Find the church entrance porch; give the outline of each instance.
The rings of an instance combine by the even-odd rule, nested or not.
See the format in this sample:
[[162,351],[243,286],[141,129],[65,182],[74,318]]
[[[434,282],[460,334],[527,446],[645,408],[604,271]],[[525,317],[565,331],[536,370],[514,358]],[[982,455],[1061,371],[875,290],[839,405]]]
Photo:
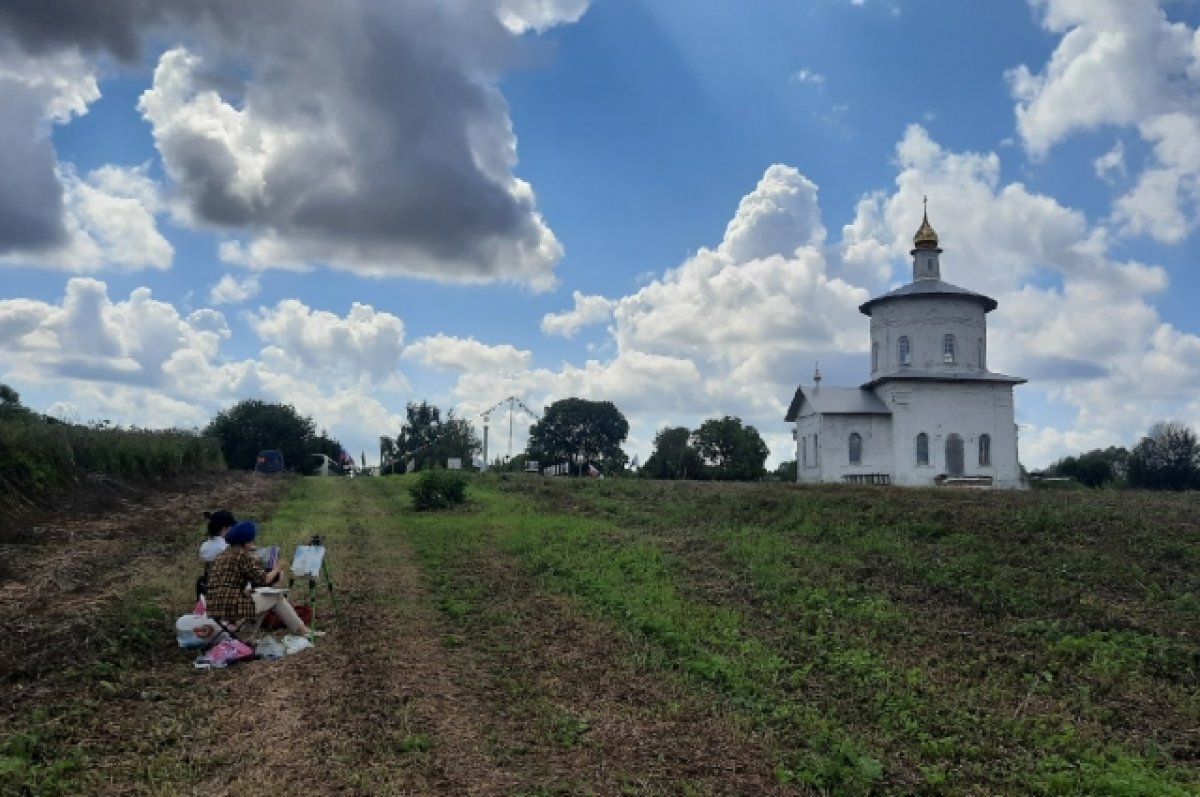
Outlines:
[[949,476],[954,477],[959,477],[964,475],[964,446],[962,438],[957,433],[948,435],[946,442],[946,465]]

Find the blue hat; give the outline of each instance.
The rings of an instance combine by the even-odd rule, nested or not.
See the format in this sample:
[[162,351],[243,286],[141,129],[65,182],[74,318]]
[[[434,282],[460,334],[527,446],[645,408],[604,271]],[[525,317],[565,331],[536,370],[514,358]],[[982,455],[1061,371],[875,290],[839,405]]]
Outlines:
[[253,542],[257,533],[257,526],[255,522],[250,520],[244,520],[237,523],[226,533],[225,538],[226,543],[230,545],[237,545]]

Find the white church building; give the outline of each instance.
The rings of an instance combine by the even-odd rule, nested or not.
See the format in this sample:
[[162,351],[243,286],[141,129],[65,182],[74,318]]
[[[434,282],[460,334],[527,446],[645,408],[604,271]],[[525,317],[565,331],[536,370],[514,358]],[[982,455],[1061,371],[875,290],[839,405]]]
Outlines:
[[861,304],[859,310],[870,318],[871,378],[860,387],[823,387],[818,370],[812,386],[798,386],[784,420],[795,425],[797,482],[883,483],[914,486],[955,483],[1011,488],[1021,487],[1013,395],[1014,386],[1027,380],[992,372],[987,369],[986,314],[998,306],[994,299],[942,281],[938,238],[926,215],[913,241],[913,282]]

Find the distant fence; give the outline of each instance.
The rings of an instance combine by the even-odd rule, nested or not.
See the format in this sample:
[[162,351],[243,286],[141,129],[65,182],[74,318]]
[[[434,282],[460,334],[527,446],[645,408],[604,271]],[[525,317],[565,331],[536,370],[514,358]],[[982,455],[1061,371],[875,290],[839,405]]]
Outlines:
[[883,485],[891,485],[891,478],[890,474],[880,473],[871,473],[869,474],[844,474],[842,478],[843,483],[852,484]]

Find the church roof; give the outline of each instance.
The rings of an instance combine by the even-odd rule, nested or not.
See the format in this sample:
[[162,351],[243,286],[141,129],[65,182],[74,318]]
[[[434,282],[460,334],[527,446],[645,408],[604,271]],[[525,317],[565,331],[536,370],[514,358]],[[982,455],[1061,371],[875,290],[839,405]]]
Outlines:
[[977,301],[983,305],[986,313],[994,310],[998,304],[994,299],[940,280],[930,279],[920,279],[872,299],[859,306],[859,310],[865,315],[871,316],[871,308],[884,302],[904,298],[964,298]]
[[1005,383],[1014,385],[1027,383],[1026,379],[988,371],[938,371],[906,367],[876,377],[862,386],[862,390],[867,391],[884,381],[907,380],[925,380],[951,382],[986,382]]
[[827,415],[850,414],[891,415],[891,412],[884,403],[873,391],[863,388],[825,387],[814,387],[801,385],[797,389],[784,421],[793,422],[798,416],[802,403],[807,400],[818,413]]

